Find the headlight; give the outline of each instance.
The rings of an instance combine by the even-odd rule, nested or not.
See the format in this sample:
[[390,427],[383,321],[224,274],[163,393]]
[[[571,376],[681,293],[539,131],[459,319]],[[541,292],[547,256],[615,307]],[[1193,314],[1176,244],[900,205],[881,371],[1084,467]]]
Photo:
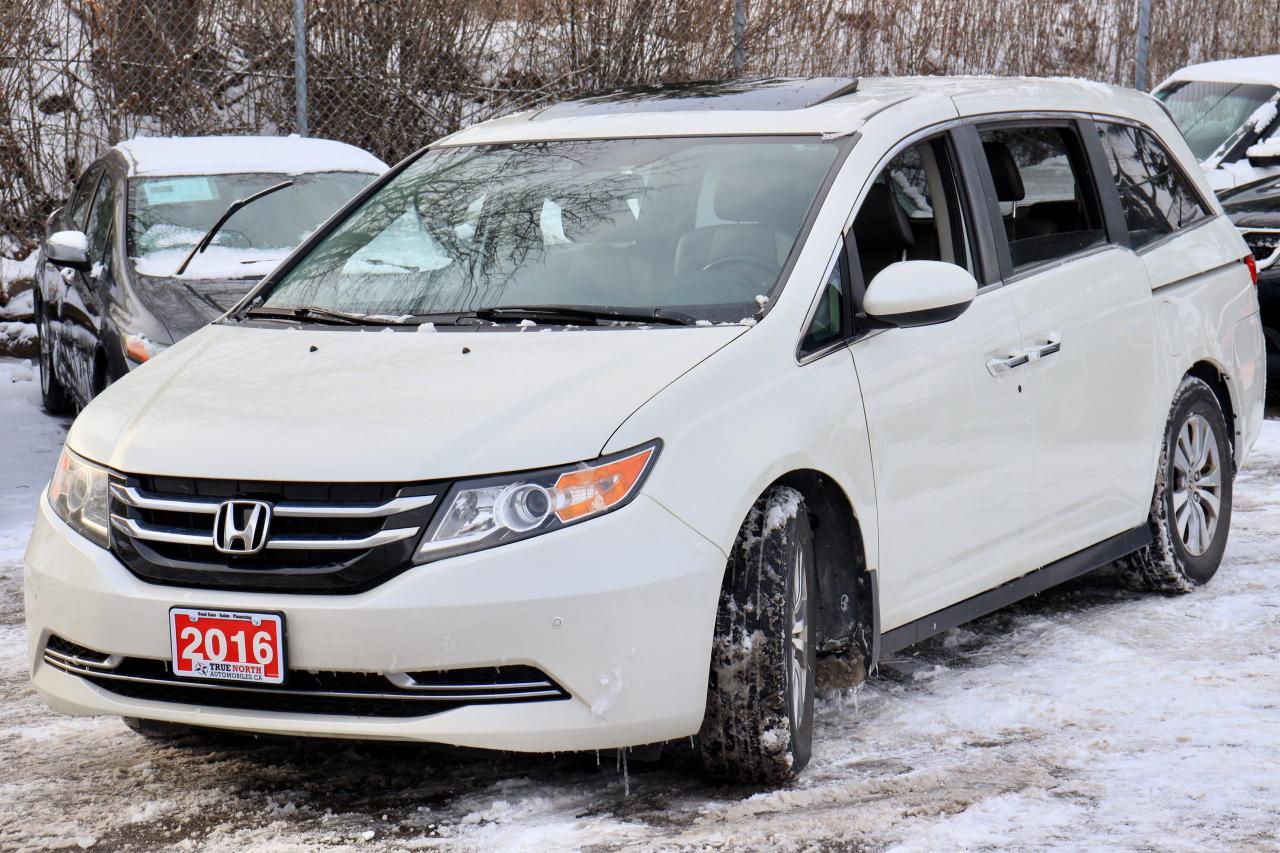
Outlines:
[[50,503],[59,517],[84,536],[105,548],[110,547],[108,495],[108,470],[88,462],[64,447],[48,491]]
[[618,509],[635,496],[657,457],[662,443],[655,441],[647,445],[587,463],[534,472],[455,483],[414,557],[420,563],[535,536]]

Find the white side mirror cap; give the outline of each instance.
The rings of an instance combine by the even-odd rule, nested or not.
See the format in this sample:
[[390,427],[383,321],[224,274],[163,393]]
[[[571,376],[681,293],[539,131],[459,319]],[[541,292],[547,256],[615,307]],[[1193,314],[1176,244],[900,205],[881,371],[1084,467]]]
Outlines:
[[90,266],[87,237],[83,232],[75,230],[55,232],[48,239],[46,243],[46,258],[56,266],[65,267],[81,270],[88,270]]
[[915,260],[894,263],[879,272],[868,285],[863,300],[863,309],[868,316],[898,326],[930,325],[950,321],[964,312],[976,296],[978,285],[972,274],[955,264],[935,261]]

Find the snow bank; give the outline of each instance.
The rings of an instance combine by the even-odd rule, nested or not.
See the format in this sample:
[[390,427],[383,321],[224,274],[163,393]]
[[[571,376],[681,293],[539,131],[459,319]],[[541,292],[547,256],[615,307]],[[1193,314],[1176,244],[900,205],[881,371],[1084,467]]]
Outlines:
[[12,356],[25,358],[34,357],[37,353],[38,345],[37,328],[32,322],[4,321],[0,323],[0,356]]
[[349,144],[328,140],[294,136],[283,137],[239,136],[205,137],[138,137],[115,146],[130,160],[133,174],[151,176],[206,174],[266,173],[295,174],[331,171],[341,171],[380,174],[388,169],[387,165],[369,152]]

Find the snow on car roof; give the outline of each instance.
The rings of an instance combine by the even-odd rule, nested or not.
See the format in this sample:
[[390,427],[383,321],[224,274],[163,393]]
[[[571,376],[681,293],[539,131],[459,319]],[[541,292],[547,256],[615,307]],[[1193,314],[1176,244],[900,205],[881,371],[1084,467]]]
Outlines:
[[1150,97],[1132,90],[1079,79],[980,76],[942,77],[910,77],[858,78],[854,87],[852,78],[798,78],[791,81],[770,79],[762,91],[739,91],[739,87],[726,85],[718,104],[712,84],[700,83],[682,109],[672,110],[672,98],[657,96],[650,92],[639,97],[623,92],[616,98],[605,95],[517,113],[474,125],[434,143],[446,146],[546,140],[630,138],[670,136],[817,134],[845,135],[857,131],[870,117],[896,106],[950,100],[961,115],[1026,109],[1054,109],[1149,116],[1160,109]]
[[142,176],[267,173],[294,174],[337,171],[380,174],[388,169],[387,165],[366,150],[341,142],[290,135],[286,137],[244,136],[200,137],[138,137],[115,146],[129,162],[131,175]]
[[1197,81],[1264,84],[1280,87],[1280,54],[1251,57],[1237,58],[1191,65],[1176,71],[1157,88],[1162,88],[1169,83],[1181,81]]

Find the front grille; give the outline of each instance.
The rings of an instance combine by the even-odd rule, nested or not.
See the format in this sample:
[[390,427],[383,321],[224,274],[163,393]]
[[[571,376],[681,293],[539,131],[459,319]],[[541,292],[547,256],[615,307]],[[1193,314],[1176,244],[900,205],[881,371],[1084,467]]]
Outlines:
[[[540,670],[526,665],[383,674],[338,672],[307,672],[290,670],[283,685],[248,685],[175,678],[166,661],[106,655],[71,644],[55,636],[47,643],[43,660],[57,669],[82,678],[111,693],[130,698],[198,706],[328,715],[391,717],[420,717],[470,705],[554,701],[568,698],[568,693]],[[69,660],[65,648],[73,647],[81,653]]]
[[[284,483],[113,475],[110,490],[113,550],[136,576],[148,581],[175,585],[258,591],[353,593],[367,589],[408,567],[415,546],[446,486],[439,484]],[[269,533],[260,551],[229,555],[214,546],[214,521],[222,502],[235,498],[262,501],[270,507]]]

